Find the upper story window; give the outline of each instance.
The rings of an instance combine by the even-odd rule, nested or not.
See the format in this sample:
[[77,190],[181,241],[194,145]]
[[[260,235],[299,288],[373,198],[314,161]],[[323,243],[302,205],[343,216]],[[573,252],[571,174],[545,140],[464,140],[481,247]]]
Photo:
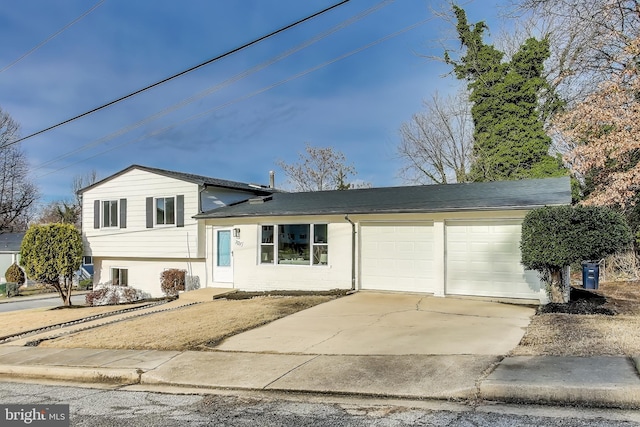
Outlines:
[[146,228],[152,228],[156,226],[166,226],[171,225],[177,227],[185,227],[185,206],[184,195],[177,195],[169,197],[147,197],[145,202],[146,206]]
[[156,217],[156,225],[175,225],[176,221],[175,208],[175,197],[164,197],[155,199]]
[[328,241],[327,224],[280,224],[278,225],[262,225],[261,230],[260,255],[260,263],[265,264],[316,265],[326,265],[328,261]]
[[105,228],[118,227],[118,200],[113,200],[109,201],[102,201],[102,227]]
[[94,220],[93,225],[94,229],[105,228],[119,228],[123,229],[127,227],[127,199],[123,198],[124,199],[108,200],[94,200]]

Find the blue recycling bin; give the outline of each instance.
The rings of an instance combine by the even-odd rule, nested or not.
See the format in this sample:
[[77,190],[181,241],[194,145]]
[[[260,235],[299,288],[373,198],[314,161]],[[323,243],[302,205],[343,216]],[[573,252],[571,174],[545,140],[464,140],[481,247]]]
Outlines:
[[582,262],[582,284],[583,288],[588,289],[598,289],[599,281],[599,263],[590,262],[586,261],[587,262]]

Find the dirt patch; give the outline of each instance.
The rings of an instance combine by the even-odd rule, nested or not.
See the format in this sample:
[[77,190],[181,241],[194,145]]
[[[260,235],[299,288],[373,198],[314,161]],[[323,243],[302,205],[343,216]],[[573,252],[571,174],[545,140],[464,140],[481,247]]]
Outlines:
[[127,349],[154,350],[208,350],[229,336],[254,328],[337,297],[333,295],[282,296],[264,296],[233,300],[225,298],[168,311],[131,319],[82,332],[53,340],[42,341],[40,347]]
[[640,328],[640,282],[610,282],[601,284],[597,291],[589,291],[581,289],[572,289],[571,300],[568,304],[551,304],[541,307],[533,318],[520,344],[512,351],[510,355],[541,355],[578,356],[615,355],[634,356],[640,354],[640,340],[637,335]]

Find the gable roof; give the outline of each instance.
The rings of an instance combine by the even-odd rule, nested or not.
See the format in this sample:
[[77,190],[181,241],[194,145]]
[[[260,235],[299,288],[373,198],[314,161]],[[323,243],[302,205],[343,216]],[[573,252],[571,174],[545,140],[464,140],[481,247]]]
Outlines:
[[25,234],[25,232],[17,232],[13,233],[0,233],[0,252],[20,252],[21,244]]
[[141,170],[152,173],[196,184],[202,186],[214,186],[224,188],[248,191],[257,194],[270,194],[278,190],[264,186],[221,179],[199,175],[173,171],[162,169],[138,165],[134,164],[123,170],[93,184],[83,188],[78,191],[79,194],[96,187],[104,183],[135,169]]
[[264,197],[261,202],[257,200],[250,200],[199,214],[194,219],[272,216],[340,214],[407,213],[424,213],[479,210],[530,209],[547,205],[563,205],[571,203],[571,190],[569,177],[513,181],[414,186],[294,193],[277,193]]

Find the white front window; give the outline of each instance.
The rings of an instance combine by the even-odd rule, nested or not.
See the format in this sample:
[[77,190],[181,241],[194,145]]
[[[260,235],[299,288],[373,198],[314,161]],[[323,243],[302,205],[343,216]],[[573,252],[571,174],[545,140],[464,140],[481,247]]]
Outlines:
[[259,253],[260,264],[303,265],[326,265],[328,261],[328,241],[327,224],[281,224],[277,225],[262,225]]

